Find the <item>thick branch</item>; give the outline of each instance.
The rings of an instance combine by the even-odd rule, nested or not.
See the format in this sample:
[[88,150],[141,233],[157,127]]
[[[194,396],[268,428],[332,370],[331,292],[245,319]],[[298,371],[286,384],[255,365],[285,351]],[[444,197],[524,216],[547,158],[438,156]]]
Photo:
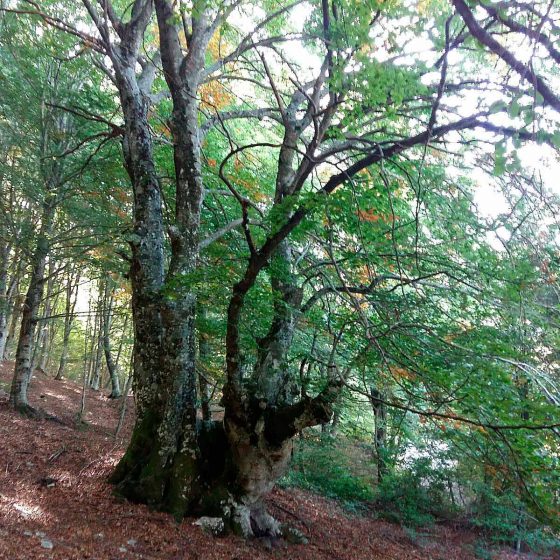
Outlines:
[[525,80],[532,84],[536,91],[541,95],[545,102],[560,113],[560,98],[549,87],[546,82],[527,65],[518,60],[515,56],[486,31],[479,24],[464,0],[452,0],[453,4],[463,19],[472,35],[481,43],[487,47],[504,61]]
[[544,46],[555,62],[560,63],[560,52],[556,49],[552,40],[540,31],[532,29],[509,18],[503,14],[503,9],[499,10],[492,6],[481,4],[488,14],[505,25],[507,27],[513,31],[523,34]]

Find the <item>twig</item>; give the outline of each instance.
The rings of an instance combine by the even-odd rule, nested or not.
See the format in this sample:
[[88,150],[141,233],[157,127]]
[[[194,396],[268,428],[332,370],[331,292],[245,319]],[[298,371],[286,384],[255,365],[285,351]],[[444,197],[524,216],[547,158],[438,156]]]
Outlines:
[[49,462],[53,462],[61,456],[67,450],[65,445],[62,445],[62,447],[51,455],[49,456],[48,461]]

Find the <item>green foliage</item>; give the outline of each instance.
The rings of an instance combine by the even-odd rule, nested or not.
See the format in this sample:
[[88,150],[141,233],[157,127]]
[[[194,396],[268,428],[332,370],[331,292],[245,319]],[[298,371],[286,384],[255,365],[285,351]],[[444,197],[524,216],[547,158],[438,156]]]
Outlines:
[[448,517],[453,508],[450,502],[446,486],[445,474],[431,466],[430,460],[424,459],[417,459],[411,465],[388,474],[376,489],[375,500],[380,516],[412,528],[416,528],[432,524],[436,517]]
[[[328,382],[331,362],[347,374],[345,387],[334,407],[340,418],[339,438],[310,433],[297,442],[292,469],[284,482],[324,493],[354,507],[374,501],[384,516],[414,529],[475,503],[472,518],[490,540],[537,542],[539,525],[558,527],[559,452],[557,430],[501,429],[510,426],[558,423],[558,201],[521,157],[526,137],[534,132],[538,143],[560,147],[559,125],[527,83],[513,86],[508,73],[465,33],[458,15],[449,20],[453,44],[443,91],[439,92],[448,1],[342,0],[330,4],[328,38],[321,3],[310,1],[304,25],[288,10],[266,21],[251,38],[257,42],[280,36],[279,43],[243,51],[242,59],[205,75],[200,91],[200,124],[222,113],[271,108],[271,118],[218,120],[202,138],[204,198],[199,234],[204,239],[245,215],[247,232],[236,226],[203,249],[191,274],[169,276],[158,294],[171,302],[193,292],[198,299],[197,336],[208,343],[204,364],[196,364],[216,386],[213,399],[219,400],[225,368],[226,312],[233,287],[244,274],[251,251],[248,232],[257,251],[300,208],[308,213],[287,239],[293,259],[270,257],[245,298],[239,334],[244,388],[250,391],[259,345],[279,315],[294,315],[294,335],[281,361],[299,396],[315,396]],[[61,185],[52,259],[59,264],[76,263],[92,278],[109,273],[122,280],[127,272],[135,205],[123,163],[120,137],[112,136],[123,120],[113,81],[98,68],[109,62],[84,43],[72,34],[60,34],[42,19],[2,15],[0,45],[0,174],[2,178],[2,240],[14,245],[12,255],[30,255],[41,204],[45,199],[45,171],[62,160],[70,178]],[[160,96],[167,86],[158,64],[149,114],[155,165],[161,181],[165,227],[174,224],[176,191],[172,133],[173,99]],[[332,175],[435,126],[455,122],[473,107],[495,127],[515,128],[513,135],[468,130],[417,144],[351,176],[328,196],[318,194]],[[204,57],[207,67],[240,44],[261,10],[268,14],[286,5],[270,0],[240,3],[234,12],[245,24],[219,24]],[[300,166],[302,181],[289,192],[278,192],[279,152],[288,130],[282,108],[300,117],[311,107],[313,116],[295,142],[290,173]],[[387,400],[383,457],[388,472],[376,488],[371,393],[372,387]],[[94,28],[84,11],[69,2],[48,1],[41,7],[85,30]],[[69,377],[82,376],[86,325],[78,323],[70,338]],[[507,210],[487,219],[474,202],[484,186],[501,193]],[[45,100],[72,108],[71,143],[61,150],[63,136],[52,124],[68,111],[46,107]],[[157,59],[157,25],[150,24],[143,38],[142,64]],[[281,281],[302,292],[303,309],[291,308],[275,285]],[[322,60],[329,62],[317,100],[306,104]],[[283,38],[304,31],[296,47],[309,50],[309,57],[292,56]],[[465,503],[454,505],[449,480],[469,496]],[[131,2],[115,0],[114,7],[129,22]],[[409,449],[423,450],[422,460],[405,461]],[[53,132],[47,151],[40,149],[43,131]],[[160,240],[167,263],[171,256],[170,238]],[[61,329],[53,337],[53,355],[60,353]],[[124,321],[117,322],[114,334],[124,334]],[[453,460],[453,470],[434,459]],[[52,315],[64,312],[59,300]],[[189,3],[178,3],[188,17]],[[332,119],[318,124],[332,108]],[[551,72],[546,60],[534,61]],[[127,292],[121,310],[126,316]]]
[[310,436],[296,442],[290,473],[282,480],[282,484],[312,490],[339,500],[352,509],[362,506],[373,498],[374,494],[371,475],[372,471],[371,459],[363,456],[354,460],[342,444],[330,436],[319,437]]
[[483,531],[485,545],[505,545],[514,547],[520,542],[533,551],[542,554],[549,554],[560,551],[560,542],[550,529],[543,528],[538,522],[527,510],[526,505],[511,492],[498,492],[489,485],[480,481],[473,489],[476,495],[476,499],[470,515],[473,525]]

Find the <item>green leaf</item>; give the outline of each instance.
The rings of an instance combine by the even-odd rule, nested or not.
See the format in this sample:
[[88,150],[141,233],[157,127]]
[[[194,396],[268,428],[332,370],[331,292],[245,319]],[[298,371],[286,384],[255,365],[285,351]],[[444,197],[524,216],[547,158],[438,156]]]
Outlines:
[[490,105],[489,111],[491,114],[495,114],[501,112],[507,108],[507,105],[505,101],[501,100],[495,102]]

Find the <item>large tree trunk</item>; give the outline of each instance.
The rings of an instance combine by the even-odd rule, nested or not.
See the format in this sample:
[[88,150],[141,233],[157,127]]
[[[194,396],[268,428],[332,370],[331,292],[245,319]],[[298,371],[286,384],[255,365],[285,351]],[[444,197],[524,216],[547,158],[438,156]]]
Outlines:
[[[139,238],[148,237],[138,246],[133,245],[133,261],[131,271],[136,341],[135,346],[135,389],[140,405],[140,413],[129,449],[112,477],[125,495],[170,511],[179,518],[192,509],[200,497],[199,452],[196,427],[195,312],[195,296],[188,284],[188,277],[196,266],[198,255],[198,232],[202,199],[202,185],[198,120],[198,74],[203,67],[205,50],[212,33],[206,18],[206,7],[192,19],[193,33],[189,41],[189,53],[183,61],[172,5],[164,0],[155,0],[155,5],[159,29],[161,60],[173,102],[173,112],[170,120],[173,137],[176,192],[175,205],[175,225],[169,228],[171,244],[171,259],[165,280],[174,287],[173,299],[161,293],[163,282],[163,265],[161,253],[156,260],[153,250],[150,255],[140,253],[158,240],[160,254],[163,243],[163,233],[160,190],[153,162],[150,132],[147,121],[147,105],[142,96],[122,94],[134,91],[135,82],[122,82],[121,97],[126,124],[127,164],[135,192],[135,223]],[[157,279],[152,276],[153,286],[146,285],[146,272],[157,270]],[[149,376],[145,377],[141,363],[145,358],[149,365]],[[150,186],[139,189],[139,178]],[[147,356],[143,350],[151,344],[153,348]],[[143,194],[150,191],[154,194],[149,199]],[[137,349],[145,354],[137,355]]]
[[[195,433],[196,401],[194,378],[194,298],[188,294],[173,301],[162,293],[164,278],[164,234],[160,185],[153,160],[151,135],[148,119],[149,102],[146,92],[141,90],[135,73],[136,59],[134,54],[123,64],[122,57],[114,62],[125,123],[125,132],[123,144],[127,170],[132,182],[134,194],[134,233],[131,239],[132,259],[130,274],[135,338],[134,353],[134,388],[137,404],[137,418],[130,445],[111,478],[120,493],[129,498],[182,515],[188,510],[198,477]],[[189,271],[189,259],[196,261],[196,253],[189,255],[193,241],[184,237],[182,231],[175,231],[172,241],[175,248],[172,260],[173,273],[180,277]],[[186,260],[178,258],[178,246],[186,252]],[[189,167],[182,167],[176,172],[182,176],[189,172]],[[182,201],[177,197],[177,212],[182,206]],[[151,3],[145,3],[144,10],[151,10]]]
[[264,498],[287,469],[291,455],[294,436],[306,427],[328,422],[332,413],[332,405],[341,389],[341,378],[336,373],[336,367],[331,363],[329,382],[321,393],[313,398],[304,395],[295,403],[295,392],[290,389],[292,378],[287,359],[295,328],[295,316],[301,301],[301,293],[291,272],[290,252],[288,244],[280,243],[275,257],[277,261],[271,272],[272,283],[277,299],[274,304],[274,314],[268,334],[258,342],[258,355],[250,384],[244,384],[242,377],[242,362],[239,342],[241,314],[245,297],[265,263],[258,253],[253,255],[241,281],[235,285],[229,307],[226,341],[227,380],[222,401],[225,406],[224,428],[232,464],[233,479],[228,487],[230,496],[230,519],[235,530],[246,536],[279,535],[281,531],[279,524],[264,510]]
[[[292,271],[291,248],[286,240],[276,250],[271,268],[271,286],[274,297],[272,322],[266,336],[259,340],[257,358],[252,374],[251,392],[243,416],[226,414],[226,433],[235,473],[233,488],[235,488],[232,522],[234,530],[245,536],[281,535],[281,527],[266,511],[263,500],[286,471],[291,457],[293,445],[292,437],[300,430],[298,414],[303,412],[291,406],[298,391],[294,387],[294,380],[287,360],[295,329],[297,310],[301,303],[302,291],[298,288]],[[330,410],[320,410],[318,421],[328,419]],[[278,425],[281,419],[285,426]],[[291,429],[283,429],[291,424]]]

